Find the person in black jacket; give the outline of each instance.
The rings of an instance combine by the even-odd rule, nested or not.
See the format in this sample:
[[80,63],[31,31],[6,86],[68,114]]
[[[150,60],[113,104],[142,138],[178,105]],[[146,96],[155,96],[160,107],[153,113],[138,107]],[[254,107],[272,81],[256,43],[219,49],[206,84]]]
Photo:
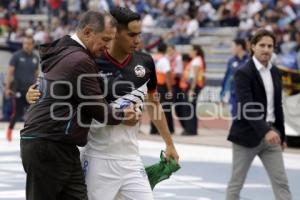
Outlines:
[[135,115],[136,113],[133,108],[116,109],[109,106],[105,99],[101,98],[101,91],[97,76],[98,68],[93,58],[100,56],[115,36],[116,30],[116,23],[111,15],[98,13],[99,12],[89,11],[82,16],[75,34],[71,36],[66,36],[50,44],[42,45],[40,49],[41,65],[44,76],[38,85],[42,95],[38,102],[32,105],[27,112],[27,118],[24,127],[21,131],[21,156],[24,169],[27,175],[26,190],[26,199],[31,200],[40,200],[44,199],[51,200],[87,200],[87,191],[80,162],[78,146],[84,146],[87,141],[87,135],[92,119],[111,125],[116,125],[122,123],[129,125],[135,125],[139,119]]
[[276,200],[290,200],[291,196],[285,171],[283,162],[282,151],[286,146],[284,124],[284,119],[282,105],[282,94],[281,76],[277,68],[271,64],[270,60],[276,43],[275,36],[267,30],[262,29],[257,31],[251,40],[251,48],[252,58],[245,65],[238,69],[234,76],[235,80],[238,109],[237,117],[233,122],[228,139],[233,143],[233,167],[232,176],[227,189],[226,200],[238,200],[240,192],[244,183],[248,170],[255,156],[258,155],[267,171],[271,181]]

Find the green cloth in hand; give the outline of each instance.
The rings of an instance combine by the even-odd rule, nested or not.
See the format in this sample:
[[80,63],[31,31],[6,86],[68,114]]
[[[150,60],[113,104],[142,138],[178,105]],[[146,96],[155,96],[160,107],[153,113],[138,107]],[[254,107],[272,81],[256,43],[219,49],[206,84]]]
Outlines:
[[176,172],[180,167],[178,163],[177,163],[175,159],[169,159],[169,161],[167,161],[167,160],[164,155],[163,156],[164,151],[161,151],[160,157],[160,161],[158,163],[145,167],[146,172],[151,186],[152,191],[156,184],[170,177],[172,173]]

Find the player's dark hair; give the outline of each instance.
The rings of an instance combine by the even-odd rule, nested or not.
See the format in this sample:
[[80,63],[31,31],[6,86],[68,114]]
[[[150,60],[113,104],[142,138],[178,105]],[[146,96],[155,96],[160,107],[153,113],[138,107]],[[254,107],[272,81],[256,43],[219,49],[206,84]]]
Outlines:
[[160,43],[157,48],[158,52],[165,54],[167,50],[167,45],[164,43]]
[[129,28],[128,27],[128,24],[133,21],[138,20],[138,21],[141,20],[141,15],[135,12],[134,12],[128,8],[124,7],[114,7],[110,12],[110,14],[114,17],[118,24],[117,26],[118,30],[126,28],[125,29]]
[[238,38],[238,39],[233,40],[233,42],[237,45],[241,46],[243,50],[246,50],[247,48],[246,41],[243,39]]

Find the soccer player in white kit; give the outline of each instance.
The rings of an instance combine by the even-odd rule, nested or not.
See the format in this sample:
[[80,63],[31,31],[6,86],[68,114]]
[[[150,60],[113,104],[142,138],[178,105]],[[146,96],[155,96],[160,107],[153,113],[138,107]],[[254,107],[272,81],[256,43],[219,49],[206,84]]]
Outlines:
[[[155,94],[156,90],[156,76],[154,63],[150,55],[135,51],[140,44],[141,24],[140,15],[127,8],[115,8],[110,12],[118,22],[116,38],[112,46],[100,59],[96,60],[99,66],[100,80],[105,84],[99,84],[107,87],[102,89],[107,95],[105,99],[110,103],[117,107],[122,107],[130,105],[141,105],[139,110],[143,111],[143,103],[146,96],[147,100],[145,106],[153,122],[158,129],[166,145],[166,156],[174,158],[178,161],[178,156],[171,137],[162,108]],[[147,176],[138,149],[137,135],[139,130],[139,123],[135,126],[131,127],[122,124],[115,126],[103,125],[101,126],[94,120],[90,129],[88,139],[88,143],[82,152],[82,164],[86,179],[89,200],[119,200],[123,199],[140,200],[153,200],[153,196]],[[159,117],[155,116],[158,112]]]

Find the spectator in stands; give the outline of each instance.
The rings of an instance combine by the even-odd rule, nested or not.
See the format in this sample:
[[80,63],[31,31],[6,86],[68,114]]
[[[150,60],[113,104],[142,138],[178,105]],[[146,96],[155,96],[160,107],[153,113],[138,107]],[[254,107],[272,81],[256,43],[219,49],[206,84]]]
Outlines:
[[50,12],[51,10],[51,15],[56,16],[60,15],[59,14],[59,8],[61,7],[62,3],[63,0],[47,0],[49,6]]
[[173,25],[171,29],[170,36],[171,36],[170,41],[170,43],[175,45],[176,44],[183,44],[187,43],[186,40],[186,31],[188,22],[187,20],[187,16],[177,16],[175,22]]
[[239,19],[235,16],[233,15],[231,11],[225,8],[222,12],[219,21],[220,26],[224,27],[228,26],[232,27],[235,26],[235,27],[239,25]]
[[277,3],[276,7],[280,10],[282,10],[284,14],[284,18],[288,19],[289,21],[295,19],[297,16],[293,9],[293,8],[290,3],[289,1],[285,0],[278,0]]
[[53,41],[58,39],[62,37],[67,34],[69,33],[67,31],[65,26],[64,28],[59,18],[57,17],[53,17],[52,20],[51,27],[52,25],[51,29],[53,30],[50,34],[51,38]]
[[30,20],[28,23],[28,25],[25,29],[25,34],[28,35],[32,35],[30,36],[34,35],[34,33],[36,29],[36,26],[35,28],[33,20]]
[[232,53],[233,51],[233,57],[230,58],[227,64],[227,68],[222,84],[222,88],[220,94],[220,98],[222,102],[229,103],[230,107],[231,115],[232,119],[236,119],[237,110],[236,95],[234,79],[233,78],[236,71],[248,61],[249,57],[247,53],[247,48],[245,40],[241,39],[235,39],[233,42]]
[[18,27],[19,23],[17,18],[17,14],[15,10],[12,10],[10,13],[9,24],[12,29],[18,29]]
[[0,27],[2,27],[3,31],[7,29],[9,25],[9,14],[7,9],[4,8],[6,7],[1,7],[0,5]]
[[10,1],[11,0],[1,0],[0,3],[0,7],[8,8]]
[[254,22],[252,18],[248,18],[244,13],[241,17],[240,15],[240,21],[238,29],[238,33],[237,38],[247,38],[247,36],[251,31],[254,27]]
[[46,43],[48,40],[48,35],[46,31],[44,26],[43,25],[39,25],[36,30],[36,31],[33,36],[34,40],[36,43],[38,45]]
[[35,0],[20,0],[20,9],[22,14],[34,14],[35,12],[34,6],[35,4]]
[[26,35],[25,30],[20,28],[18,29],[11,29],[9,32],[7,43],[8,47],[11,52],[14,52],[21,49],[22,47],[22,42],[24,38]]
[[162,28],[171,28],[174,22],[174,20],[173,11],[171,11],[167,9],[163,9],[161,12],[161,14],[156,20],[156,26]]
[[81,10],[81,0],[67,0],[67,9],[70,13],[71,12],[79,14]]
[[259,12],[262,8],[262,5],[260,1],[258,0],[249,0],[249,1],[247,5],[247,16],[248,18],[252,18],[255,14],[255,13]]
[[155,27],[155,22],[152,16],[149,12],[145,11],[144,10],[142,17],[143,17],[142,24],[142,32],[144,33],[148,33],[152,32],[154,27]]
[[108,11],[109,9],[109,5],[107,1],[105,0],[91,0],[88,2],[88,6],[90,10],[101,11]]
[[175,13],[173,14],[176,16],[182,16],[186,14],[189,6],[189,2],[188,1],[180,0],[175,0],[174,3],[174,9],[173,9]]
[[25,110],[28,105],[26,99],[26,93],[30,85],[32,85],[36,80],[38,73],[39,59],[37,55],[33,53],[34,45],[34,40],[31,36],[26,36],[23,41],[23,49],[18,51],[12,56],[8,70],[5,83],[5,96],[13,98],[13,113],[11,117],[9,126],[6,133],[7,140],[10,141],[12,140],[12,131],[15,125],[16,121],[21,120],[23,116]]
[[142,37],[143,43],[148,44],[150,41],[155,25],[155,21],[150,13],[146,11],[144,11],[142,17]]
[[203,0],[203,3],[199,6],[198,13],[199,11],[200,15],[202,15],[200,23],[200,26],[205,26],[209,23],[213,21],[215,21],[216,15],[215,16],[216,12],[216,11],[212,6],[211,2],[208,0]]
[[69,24],[71,28],[74,27],[76,27],[78,23],[78,18],[79,16],[75,13],[69,13],[68,18],[68,26]]
[[187,20],[186,37],[186,44],[190,42],[190,41],[193,37],[197,37],[198,36],[199,28],[199,23],[194,13],[192,13],[188,15]]
[[253,19],[254,23],[254,27],[258,28],[261,27],[265,27],[266,25],[266,19],[264,15],[263,16],[263,12],[258,12],[254,15]]

